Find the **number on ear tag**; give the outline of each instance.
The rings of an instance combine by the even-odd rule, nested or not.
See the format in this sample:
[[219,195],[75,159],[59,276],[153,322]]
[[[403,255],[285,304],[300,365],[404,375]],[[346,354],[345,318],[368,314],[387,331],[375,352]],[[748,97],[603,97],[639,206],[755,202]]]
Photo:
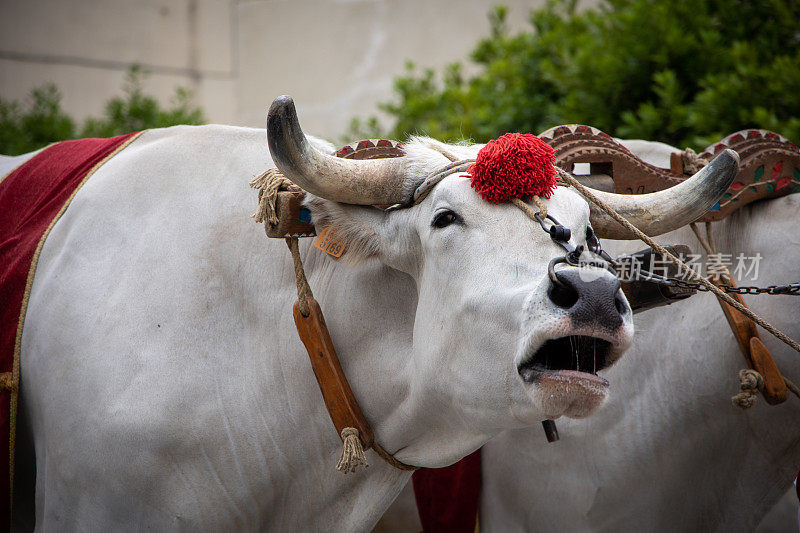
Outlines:
[[335,258],[339,258],[345,250],[345,243],[336,239],[335,226],[328,226],[323,229],[314,243],[314,247],[319,249]]

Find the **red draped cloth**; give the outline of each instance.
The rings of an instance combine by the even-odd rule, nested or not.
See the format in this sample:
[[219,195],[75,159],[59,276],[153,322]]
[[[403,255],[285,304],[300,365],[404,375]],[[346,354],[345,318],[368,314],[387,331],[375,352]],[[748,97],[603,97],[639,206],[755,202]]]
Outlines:
[[474,533],[478,515],[478,503],[481,481],[481,462],[479,449],[451,466],[437,469],[421,468],[414,472],[412,479],[419,516],[425,533]]
[[[63,213],[82,184],[105,162],[135,139],[139,134],[131,134],[107,139],[88,139],[62,142],[46,148],[0,181],[0,532],[10,525],[3,517],[10,517],[11,491],[12,487],[17,390],[19,384],[20,344],[29,291],[41,247],[53,225]],[[473,533],[476,525],[480,484],[480,449],[455,464],[441,469],[420,469],[413,474],[413,481],[419,514],[425,532]]]
[[0,518],[0,532],[9,526],[13,470],[17,393],[19,386],[20,345],[27,301],[41,247],[51,228],[65,210],[80,187],[97,168],[140,135],[135,133],[107,139],[88,139],[61,142],[48,147],[0,180]]

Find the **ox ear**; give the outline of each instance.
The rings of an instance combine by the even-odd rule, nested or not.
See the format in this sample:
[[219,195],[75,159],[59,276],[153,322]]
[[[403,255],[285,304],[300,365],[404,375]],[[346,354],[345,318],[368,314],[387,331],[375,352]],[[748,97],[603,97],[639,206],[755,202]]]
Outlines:
[[331,248],[334,253],[339,250],[338,244],[344,245],[339,259],[353,266],[369,258],[376,258],[396,268],[403,268],[397,262],[399,256],[406,255],[401,253],[406,247],[402,245],[404,240],[396,217],[381,209],[374,207],[339,203],[307,194],[304,203],[309,209],[318,235],[325,231],[325,237],[317,240],[324,249],[325,239],[336,244]]

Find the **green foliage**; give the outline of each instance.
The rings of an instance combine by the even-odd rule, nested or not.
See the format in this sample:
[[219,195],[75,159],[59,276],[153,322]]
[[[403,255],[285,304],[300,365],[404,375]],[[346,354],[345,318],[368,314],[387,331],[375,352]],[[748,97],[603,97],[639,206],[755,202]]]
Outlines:
[[104,117],[87,119],[82,132],[82,137],[108,137],[145,129],[165,127],[180,124],[203,124],[205,120],[202,110],[192,105],[190,92],[186,88],[178,87],[172,100],[172,107],[164,110],[155,98],[144,94],[142,84],[143,73],[139,67],[133,67],[128,74],[123,88],[124,96],[113,98],[106,103]]
[[136,65],[128,72],[123,89],[123,96],[113,98],[106,103],[104,114],[97,118],[88,118],[79,129],[74,120],[62,110],[60,93],[55,85],[49,84],[33,90],[25,103],[0,99],[0,154],[15,155],[32,151],[54,142],[80,137],[108,137],[145,129],[164,127],[180,124],[202,124],[206,121],[202,110],[192,104],[190,91],[180,87],[176,89],[170,107],[165,108],[154,98],[144,93],[143,83],[146,73]]
[[[398,138],[420,133],[450,141],[464,139],[484,141],[509,131],[538,133],[557,124],[580,123],[592,125],[615,136],[653,140],[699,149],[729,133],[743,128],[767,128],[798,142],[800,134],[800,1],[782,0],[607,0],[598,7],[578,12],[575,0],[549,0],[545,7],[530,12],[531,29],[511,35],[506,26],[508,10],[499,6],[490,13],[491,34],[477,44],[470,57],[478,66],[476,75],[464,76],[461,62],[447,67],[440,73],[407,65],[407,72],[394,81],[395,100],[378,106],[397,121],[389,135]],[[351,125],[351,134],[360,133],[358,120]]]
[[57,140],[69,139],[74,137],[76,128],[73,120],[61,110],[60,104],[61,96],[55,85],[47,84],[32,91],[26,106],[14,101],[5,101],[0,98],[0,154],[11,155],[16,155],[34,150]]

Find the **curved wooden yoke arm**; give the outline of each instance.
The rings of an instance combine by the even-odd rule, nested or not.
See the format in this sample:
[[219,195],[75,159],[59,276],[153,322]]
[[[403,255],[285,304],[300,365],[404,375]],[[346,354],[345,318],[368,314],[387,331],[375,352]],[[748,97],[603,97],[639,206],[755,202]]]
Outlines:
[[[552,146],[556,153],[556,164],[571,173],[576,163],[589,163],[590,175],[576,177],[588,186],[623,194],[645,194],[668,188],[686,179],[691,172],[684,172],[682,152],[676,151],[672,156],[670,170],[647,164],[605,133],[593,127],[582,125],[563,125],[545,131],[538,136]],[[705,149],[698,157],[709,161],[726,148],[734,149],[740,156],[740,171],[731,187],[714,208],[699,221],[720,220],[742,206],[758,200],[776,198],[794,192],[800,192],[800,150],[784,137],[765,130],[744,130],[730,135]]]

